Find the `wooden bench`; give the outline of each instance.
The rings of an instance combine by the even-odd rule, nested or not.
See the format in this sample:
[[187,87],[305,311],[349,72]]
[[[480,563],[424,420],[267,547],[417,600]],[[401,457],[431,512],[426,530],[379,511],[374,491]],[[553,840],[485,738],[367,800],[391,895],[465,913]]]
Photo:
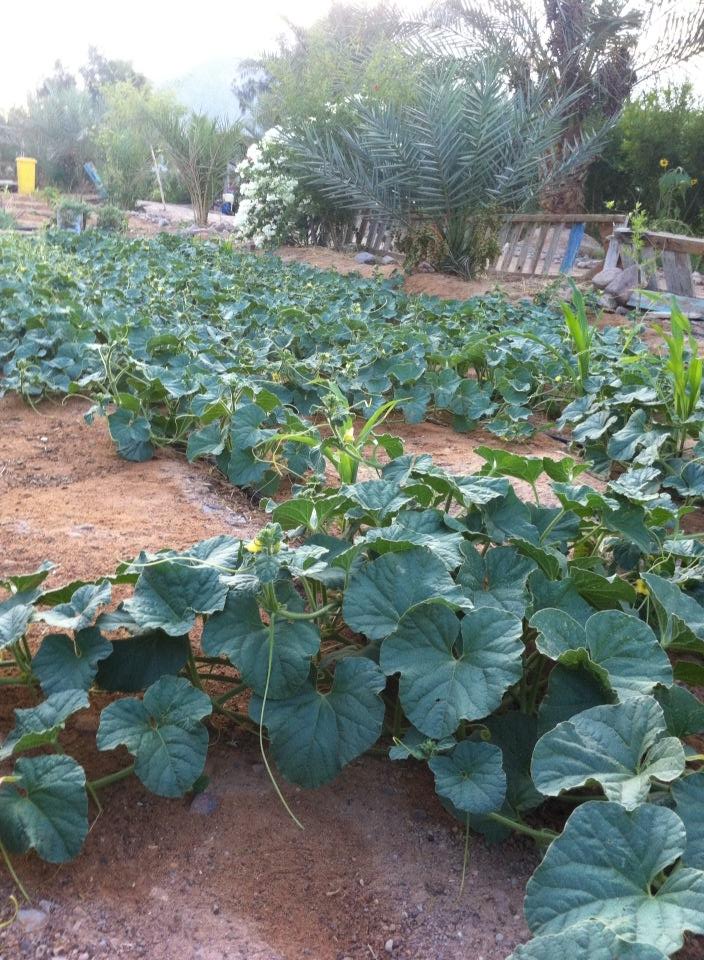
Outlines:
[[684,312],[701,315],[704,311],[704,298],[695,296],[692,262],[692,256],[704,257],[704,239],[658,231],[644,231],[642,235],[642,249],[637,255],[633,247],[633,232],[626,226],[618,226],[610,239],[603,268],[621,266],[625,268],[638,261],[641,265],[643,289],[670,295],[662,298],[662,303],[651,302],[641,293],[634,293],[628,302],[629,306],[646,307],[652,312],[669,315],[671,296],[675,296]]

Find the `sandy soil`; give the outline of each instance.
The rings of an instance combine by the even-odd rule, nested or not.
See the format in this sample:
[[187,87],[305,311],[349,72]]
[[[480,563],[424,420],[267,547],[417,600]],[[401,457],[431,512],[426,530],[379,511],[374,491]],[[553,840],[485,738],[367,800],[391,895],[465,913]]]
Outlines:
[[[16,864],[46,917],[38,930],[17,923],[0,934],[0,960],[58,957],[67,960],[226,960],[359,960],[392,956],[422,960],[501,960],[528,934],[522,918],[523,887],[537,860],[533,846],[517,839],[495,849],[474,838],[467,886],[461,900],[458,896],[463,840],[456,824],[441,810],[427,772],[414,764],[392,764],[370,755],[354,763],[334,784],[310,794],[289,786],[285,792],[306,829],[301,833],[282,810],[266,777],[255,743],[249,736],[214,728],[208,765],[210,813],[198,813],[189,800],[165,801],[146,793],[136,780],[117,784],[104,794],[105,813],[94,822],[83,854],[73,863],[56,868],[28,856]],[[117,458],[102,420],[91,427],[83,423],[84,403],[41,404],[37,414],[14,397],[0,401],[0,574],[30,569],[47,557],[61,564],[50,582],[97,576],[144,547],[179,546],[222,532],[248,536],[264,519],[243,494],[220,481],[208,465],[189,465],[179,453],[161,450],[148,464],[131,464]],[[85,763],[92,777],[122,766],[123,757],[96,754],[93,743],[98,714],[88,710],[71,720],[65,746]],[[467,469],[470,440],[431,425],[426,443],[419,428],[406,428],[408,448],[433,449],[451,465]],[[0,697],[0,730],[9,729],[13,707],[32,705],[29,692]],[[0,910],[10,892],[6,878],[0,871]]]

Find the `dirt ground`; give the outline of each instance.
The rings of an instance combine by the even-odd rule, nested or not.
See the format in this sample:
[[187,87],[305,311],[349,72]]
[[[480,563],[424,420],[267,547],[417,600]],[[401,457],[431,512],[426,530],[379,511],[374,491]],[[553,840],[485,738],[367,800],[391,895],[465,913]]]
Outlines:
[[[473,838],[468,880],[462,899],[458,897],[463,845],[462,833],[437,802],[428,773],[415,764],[397,764],[369,755],[355,762],[336,782],[311,794],[288,785],[285,792],[306,829],[299,832],[277,801],[251,737],[214,729],[207,771],[211,778],[205,814],[188,800],[166,802],[147,793],[136,780],[118,784],[104,792],[104,814],[94,822],[84,851],[75,862],[56,868],[29,856],[16,864],[35,898],[41,924],[35,931],[18,922],[0,933],[0,960],[56,957],[65,960],[226,960],[370,960],[390,956],[420,960],[502,960],[527,934],[522,915],[523,887],[537,860],[533,845],[515,839],[497,849]],[[116,456],[104,422],[83,423],[84,402],[42,403],[36,413],[15,398],[0,400],[0,575],[31,569],[45,558],[60,564],[49,582],[56,585],[76,577],[96,577],[143,548],[184,547],[198,539],[224,532],[248,537],[265,519],[242,493],[221,482],[209,465],[189,465],[181,454],[166,450],[145,464],[127,463]],[[421,428],[403,429],[409,449],[432,451],[449,466],[470,470],[472,439],[429,424],[425,440]],[[92,745],[98,713],[85,711],[69,724],[67,748],[84,762],[93,778],[122,766],[122,757],[98,754]],[[0,729],[8,731],[13,707],[31,705],[29,693],[0,697]],[[6,877],[0,872],[0,905],[10,893]]]

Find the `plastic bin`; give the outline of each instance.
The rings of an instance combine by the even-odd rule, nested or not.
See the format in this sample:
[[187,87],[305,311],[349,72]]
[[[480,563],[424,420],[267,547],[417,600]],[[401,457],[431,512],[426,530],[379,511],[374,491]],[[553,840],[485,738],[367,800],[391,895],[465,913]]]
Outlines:
[[16,164],[18,191],[19,194],[32,194],[36,188],[36,159],[29,157],[16,157]]

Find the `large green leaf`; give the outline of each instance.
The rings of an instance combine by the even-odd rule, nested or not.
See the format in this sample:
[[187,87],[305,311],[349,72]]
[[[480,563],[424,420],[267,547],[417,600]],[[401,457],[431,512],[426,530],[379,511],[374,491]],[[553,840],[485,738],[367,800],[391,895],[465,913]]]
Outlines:
[[652,781],[671,782],[683,773],[685,766],[684,750],[678,738],[663,736],[666,728],[662,709],[652,697],[638,697],[619,704],[595,706],[558,725],[543,736],[536,745],[532,761],[532,774],[537,788],[544,794],[553,796],[594,781],[601,785],[608,799],[618,802],[630,810],[646,800]]
[[438,740],[453,733],[462,719],[472,720],[485,717],[498,707],[506,690],[521,677],[522,621],[507,612],[489,607],[468,611],[460,623],[456,614],[442,602],[429,601],[411,609],[400,619],[397,629],[382,645],[380,663],[386,674],[400,673],[400,698],[407,716],[421,732]]
[[681,857],[685,849],[686,837],[682,820],[670,810],[645,803],[630,812],[617,803],[592,801],[584,804],[572,813],[563,832],[551,845],[527,886],[525,913],[530,930],[538,934],[558,933],[576,924],[592,918],[603,922],[624,938],[651,944],[668,955],[682,947],[684,930],[704,934],[704,873],[681,866],[663,880],[660,875]]
[[[242,680],[260,696],[264,695],[269,662],[269,628],[262,622],[258,605],[255,599],[247,594],[231,591],[222,611],[211,616],[205,626],[202,639],[203,651],[208,656],[226,656],[241,673]],[[309,678],[311,658],[320,649],[320,635],[318,629],[310,622],[285,620],[277,617],[274,627],[274,638],[268,696],[275,700],[292,696]]]
[[676,811],[684,823],[687,839],[686,846],[683,856],[683,862],[688,866],[704,870],[704,771],[699,771],[680,780],[673,785],[672,796],[676,805]]
[[178,797],[190,789],[203,771],[208,745],[208,734],[201,721],[211,713],[212,707],[209,697],[195,688],[184,678],[165,676],[147,689],[142,700],[126,699],[116,701],[103,708],[96,739],[99,750],[111,750],[123,744],[135,758],[135,773],[147,788],[158,795],[166,797]]
[[34,613],[34,609],[31,603],[22,603],[17,601],[16,597],[11,597],[0,603],[0,650],[18,641],[25,633]]
[[458,582],[465,590],[475,606],[488,606],[502,609],[520,618],[524,616],[529,599],[526,584],[528,576],[535,568],[535,563],[530,559],[521,555],[513,546],[489,548],[483,556],[468,544],[464,549],[465,560],[457,576]]
[[661,642],[664,647],[684,648],[701,652],[704,648],[704,608],[694,598],[687,595],[673,582],[655,574],[645,572],[643,579],[651,590],[659,625]]
[[70,600],[65,603],[60,603],[51,609],[39,612],[38,617],[51,626],[67,630],[80,631],[92,625],[100,608],[108,603],[111,597],[111,584],[106,581],[99,584],[87,584],[79,587],[73,593]]
[[96,684],[106,691],[129,693],[139,692],[144,690],[164,675],[177,675],[184,666],[190,653],[190,641],[188,635],[170,636],[161,630],[152,630],[125,639],[113,641],[111,654],[99,663],[96,679]]
[[540,736],[560,723],[595,706],[612,702],[614,695],[608,688],[608,683],[604,682],[584,665],[570,668],[558,662],[550,672],[546,692],[540,704],[538,715],[538,728]]
[[366,541],[372,544],[375,551],[382,553],[390,549],[407,549],[413,546],[427,547],[440,559],[449,571],[455,570],[462,563],[463,557],[460,549],[464,539],[460,533],[449,530],[445,524],[441,510],[428,510],[420,511],[407,510],[399,513],[393,523],[386,527],[370,530],[366,536]]
[[528,943],[520,946],[511,954],[508,960],[667,960],[666,955],[651,945],[624,940],[616,935],[612,930],[595,920],[588,920],[568,928],[561,933],[537,937]]
[[133,412],[123,408],[119,408],[114,412],[108,415],[108,425],[111,436],[117,447],[118,454],[125,459],[132,461],[141,462],[151,459],[154,452],[154,448],[151,442],[151,433],[149,421],[141,416],[134,416]]
[[681,739],[704,732],[704,704],[692,692],[678,685],[674,685],[670,687],[658,687],[655,691],[654,695],[663,710],[668,731],[671,735]]
[[502,767],[502,754],[500,749],[492,744],[465,740],[458,744],[449,754],[433,757],[427,762],[434,775],[436,792],[451,803],[458,811],[480,815],[496,811],[502,807],[506,793],[506,776]]
[[70,860],[78,854],[88,831],[86,781],[83,768],[72,758],[60,754],[18,758],[13,775],[19,779],[13,783],[0,783],[0,840],[11,853],[22,853],[34,848],[40,857],[52,863],[60,863]]
[[89,706],[88,695],[82,690],[70,690],[62,692],[54,693],[35,707],[15,709],[15,726],[0,747],[0,760],[17,753],[55,742],[59,732],[64,728],[67,719],[76,712]]
[[99,662],[106,659],[112,651],[112,644],[101,633],[97,627],[88,627],[77,632],[73,639],[65,634],[50,634],[44,637],[39,650],[32,661],[32,667],[46,695],[67,690],[88,690],[96,677]]
[[538,632],[536,646],[545,655],[568,666],[586,665],[601,679],[606,679],[621,700],[652,692],[657,683],[669,686],[672,682],[672,669],[666,654],[649,626],[638,618],[620,611],[601,611],[591,616],[584,627],[561,610],[547,608],[535,613],[530,623]]
[[192,561],[187,557],[168,557],[144,566],[140,574],[132,596],[124,604],[124,608],[144,630],[160,629],[173,637],[188,633],[194,624],[197,613],[212,613],[224,607],[228,589],[221,579],[221,573],[217,566],[207,565],[207,561],[199,562],[200,557]]
[[524,811],[533,809],[543,803],[544,797],[536,788],[531,776],[530,767],[531,759],[538,736],[537,719],[518,710],[510,710],[502,714],[495,714],[484,721],[490,732],[492,741],[501,749],[503,757],[503,765],[507,778],[507,800],[513,810]]
[[415,606],[429,599],[440,598],[460,606],[472,606],[453,581],[442,562],[426,548],[415,548],[407,551],[387,554],[367,564],[351,577],[343,602],[343,615],[349,626],[371,639],[382,639],[394,631],[401,617]]
[[339,663],[335,671],[332,688],[329,693],[320,692],[311,680],[291,698],[267,701],[262,720],[262,698],[254,696],[250,704],[250,714],[256,722],[263,722],[268,731],[273,759],[286,778],[302,787],[313,788],[332,780],[346,764],[372,746],[381,734],[385,707],[379,695],[385,684],[385,678],[375,663],[365,658],[346,658]]

